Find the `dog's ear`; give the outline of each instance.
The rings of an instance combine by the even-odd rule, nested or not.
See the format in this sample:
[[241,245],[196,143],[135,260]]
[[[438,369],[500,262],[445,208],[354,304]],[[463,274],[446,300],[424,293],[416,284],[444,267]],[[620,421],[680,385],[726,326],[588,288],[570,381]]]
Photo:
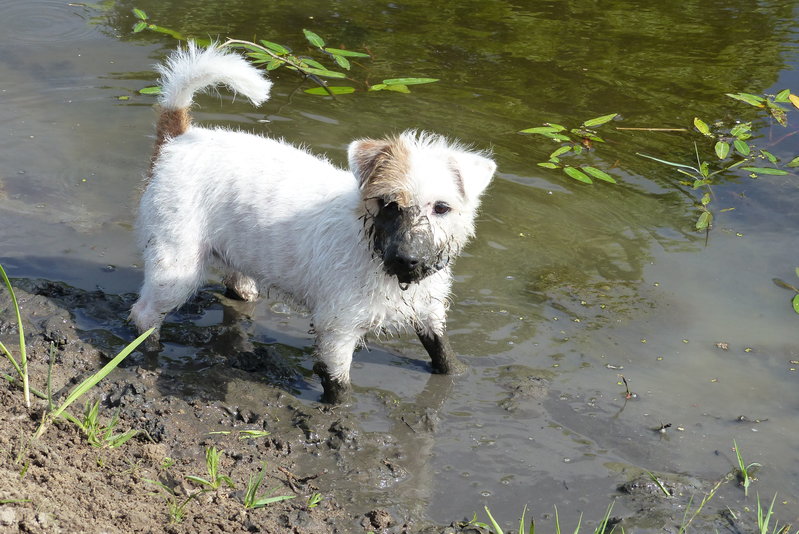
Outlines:
[[364,186],[380,163],[388,156],[391,143],[387,140],[360,139],[350,143],[348,150],[348,158],[350,168],[358,181],[360,187]]
[[468,203],[477,203],[481,194],[485,191],[491,180],[496,169],[496,165],[494,161],[478,153],[459,150],[454,150],[451,156],[450,165],[459,177],[462,183],[462,190]]

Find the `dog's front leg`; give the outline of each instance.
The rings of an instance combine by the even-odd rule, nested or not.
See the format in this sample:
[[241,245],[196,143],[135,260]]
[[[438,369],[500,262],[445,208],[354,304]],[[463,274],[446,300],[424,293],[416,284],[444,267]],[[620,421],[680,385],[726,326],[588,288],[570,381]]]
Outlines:
[[354,351],[361,337],[360,335],[343,335],[339,329],[332,329],[318,333],[317,338],[316,356],[318,360],[314,367],[314,372],[320,376],[323,388],[322,402],[333,404],[338,404],[348,401],[351,392],[350,369]]
[[421,342],[431,358],[433,371],[434,373],[445,374],[460,374],[466,371],[466,367],[457,357],[450,344],[443,326],[438,334],[434,329],[421,326],[416,326],[416,332]]

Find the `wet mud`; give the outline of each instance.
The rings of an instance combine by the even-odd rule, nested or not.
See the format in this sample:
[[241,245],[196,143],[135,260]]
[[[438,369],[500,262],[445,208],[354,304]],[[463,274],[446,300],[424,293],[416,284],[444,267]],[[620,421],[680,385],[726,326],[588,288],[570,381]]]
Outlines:
[[[0,532],[161,532],[432,533],[489,532],[470,518],[453,518],[449,525],[427,520],[431,473],[424,468],[434,444],[440,406],[452,390],[453,380],[432,374],[419,403],[397,403],[390,394],[375,395],[388,415],[389,427],[365,429],[361,417],[347,406],[331,408],[308,399],[309,355],[299,349],[276,344],[253,343],[246,337],[246,315],[203,326],[201,318],[224,297],[212,286],[182,308],[163,330],[164,349],[159,356],[136,351],[86,396],[99,401],[101,422],[106,425],[116,413],[120,420],[114,432],[136,429],[138,436],[116,448],[91,446],[77,425],[64,421],[51,426],[39,440],[31,440],[47,404],[36,398],[31,409],[24,407],[21,390],[7,381],[0,382]],[[96,371],[136,336],[126,319],[135,296],[80,290],[55,281],[21,279],[14,282],[23,316],[32,387],[46,391],[49,361],[53,355],[51,390],[57,404],[75,385]],[[677,524],[691,495],[709,491],[711,484],[680,475],[659,474],[660,485],[646,474],[623,467],[618,477],[628,481],[616,487],[612,496],[622,504],[613,519],[630,532],[660,531]],[[500,371],[500,382],[507,395],[498,404],[506,413],[535,417],[560,395],[550,390],[550,376],[510,365]],[[218,473],[229,477],[231,482],[211,491],[186,477],[208,477],[204,453],[212,446],[221,451]],[[0,294],[0,337],[16,355],[17,329],[7,291]],[[266,476],[257,494],[291,497],[255,510],[243,506],[247,483],[263,469]],[[694,525],[724,526],[723,513],[712,511],[696,518]],[[206,351],[222,342],[235,356],[224,358]],[[177,348],[205,352],[201,358],[181,359]],[[70,410],[78,417],[83,409],[83,398]],[[546,514],[537,519],[546,525],[552,518]],[[573,413],[574,427],[581,424]]]

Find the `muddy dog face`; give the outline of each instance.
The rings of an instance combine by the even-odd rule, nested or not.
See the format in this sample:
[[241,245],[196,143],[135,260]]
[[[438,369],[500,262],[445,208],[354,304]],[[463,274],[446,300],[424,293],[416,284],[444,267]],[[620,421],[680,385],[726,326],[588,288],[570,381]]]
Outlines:
[[349,148],[349,166],[358,180],[364,204],[366,229],[375,255],[381,259],[385,273],[395,277],[403,288],[447,267],[474,232],[474,219],[481,195],[490,181],[496,168],[494,162],[483,155],[449,143],[443,137],[406,131],[399,136],[380,140],[365,139],[354,141]]

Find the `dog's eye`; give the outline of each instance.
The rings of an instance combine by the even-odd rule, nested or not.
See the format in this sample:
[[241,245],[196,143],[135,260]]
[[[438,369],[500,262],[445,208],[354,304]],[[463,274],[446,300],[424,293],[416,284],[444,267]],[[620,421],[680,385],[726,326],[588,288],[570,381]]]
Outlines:
[[439,215],[443,215],[449,212],[451,208],[446,202],[439,201],[434,204],[433,210],[435,214]]

